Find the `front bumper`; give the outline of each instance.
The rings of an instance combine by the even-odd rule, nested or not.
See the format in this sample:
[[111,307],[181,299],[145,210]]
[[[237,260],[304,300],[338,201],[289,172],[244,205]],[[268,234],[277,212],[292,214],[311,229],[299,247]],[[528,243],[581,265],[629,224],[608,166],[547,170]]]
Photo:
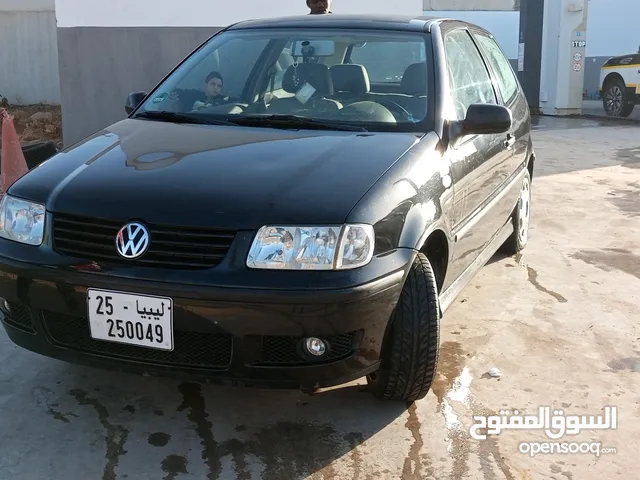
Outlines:
[[[412,249],[399,249],[383,258],[387,273],[360,285],[335,289],[301,288],[297,289],[247,288],[181,284],[65,269],[17,260],[8,256],[0,257],[0,296],[8,302],[10,310],[4,312],[2,323],[11,340],[21,347],[46,356],[70,362],[112,369],[200,379],[204,381],[287,388],[327,387],[352,381],[378,369],[382,344],[391,314],[398,300],[406,274],[415,254]],[[174,350],[170,352],[91,339],[87,316],[87,288],[99,288],[124,292],[173,297],[174,306]],[[332,353],[321,361],[304,359],[296,349],[298,340],[313,335],[329,341]],[[380,272],[380,262],[375,271]]]

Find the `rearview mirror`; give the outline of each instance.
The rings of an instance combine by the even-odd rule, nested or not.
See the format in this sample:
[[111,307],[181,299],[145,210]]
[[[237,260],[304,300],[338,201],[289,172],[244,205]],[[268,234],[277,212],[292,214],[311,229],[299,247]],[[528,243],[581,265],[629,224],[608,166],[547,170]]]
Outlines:
[[471,135],[496,134],[504,133],[510,130],[512,126],[512,115],[510,110],[502,106],[493,104],[473,104],[468,107],[465,120],[461,122],[462,132],[462,136]]
[[128,115],[143,101],[147,94],[146,92],[131,92],[127,97],[125,104],[125,110]]
[[305,40],[303,41],[295,41],[293,45],[292,54],[293,58],[306,56],[317,57],[329,57],[335,55],[335,43],[330,40]]

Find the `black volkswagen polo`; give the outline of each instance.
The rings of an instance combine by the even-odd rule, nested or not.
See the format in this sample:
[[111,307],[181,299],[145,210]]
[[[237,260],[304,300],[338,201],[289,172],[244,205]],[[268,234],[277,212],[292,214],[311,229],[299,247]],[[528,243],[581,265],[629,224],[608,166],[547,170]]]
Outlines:
[[366,376],[372,392],[379,398],[412,401],[427,395],[438,364],[440,318],[466,284],[499,248],[514,254],[527,244],[534,156],[528,106],[511,66],[489,32],[468,23],[448,19],[330,15],[247,21],[225,28],[196,49],[149,93],[131,93],[126,102],[128,117],[55,155],[14,183],[0,202],[0,306],[5,330],[16,345],[53,358],[103,367],[313,391]]

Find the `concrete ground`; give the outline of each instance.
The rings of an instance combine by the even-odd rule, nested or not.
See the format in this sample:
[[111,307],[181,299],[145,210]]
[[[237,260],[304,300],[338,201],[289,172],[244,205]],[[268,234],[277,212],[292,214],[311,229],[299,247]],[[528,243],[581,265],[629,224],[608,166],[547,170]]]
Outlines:
[[[0,332],[0,479],[62,479],[303,479],[545,479],[566,480],[636,478],[640,467],[640,321],[640,127],[601,125],[593,121],[537,118],[534,134],[539,159],[533,186],[533,222],[529,246],[518,258],[496,258],[482,270],[448,312],[442,326],[442,350],[438,379],[428,397],[409,408],[374,401],[358,382],[309,397],[299,393],[204,386],[161,379],[116,374],[57,362],[17,349]],[[540,430],[509,430],[485,440],[473,440],[468,433],[474,416],[513,408],[531,415],[544,405],[576,415],[600,415],[605,405],[617,406],[617,430],[586,430],[556,441],[601,442],[602,448],[616,448],[616,454],[540,454],[533,457],[519,452],[518,443],[552,441]],[[499,380],[485,374],[494,366],[503,372]]]

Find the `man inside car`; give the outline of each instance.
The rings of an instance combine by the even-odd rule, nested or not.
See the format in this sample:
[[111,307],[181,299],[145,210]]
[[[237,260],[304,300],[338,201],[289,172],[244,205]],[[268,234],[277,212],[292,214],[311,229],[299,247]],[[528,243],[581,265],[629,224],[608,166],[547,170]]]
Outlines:
[[228,97],[223,96],[221,92],[223,85],[223,79],[220,73],[213,71],[206,78],[204,84],[204,91],[193,89],[175,89],[169,96],[170,100],[180,100],[184,106],[193,110],[197,110],[203,108],[221,105],[228,102]]

